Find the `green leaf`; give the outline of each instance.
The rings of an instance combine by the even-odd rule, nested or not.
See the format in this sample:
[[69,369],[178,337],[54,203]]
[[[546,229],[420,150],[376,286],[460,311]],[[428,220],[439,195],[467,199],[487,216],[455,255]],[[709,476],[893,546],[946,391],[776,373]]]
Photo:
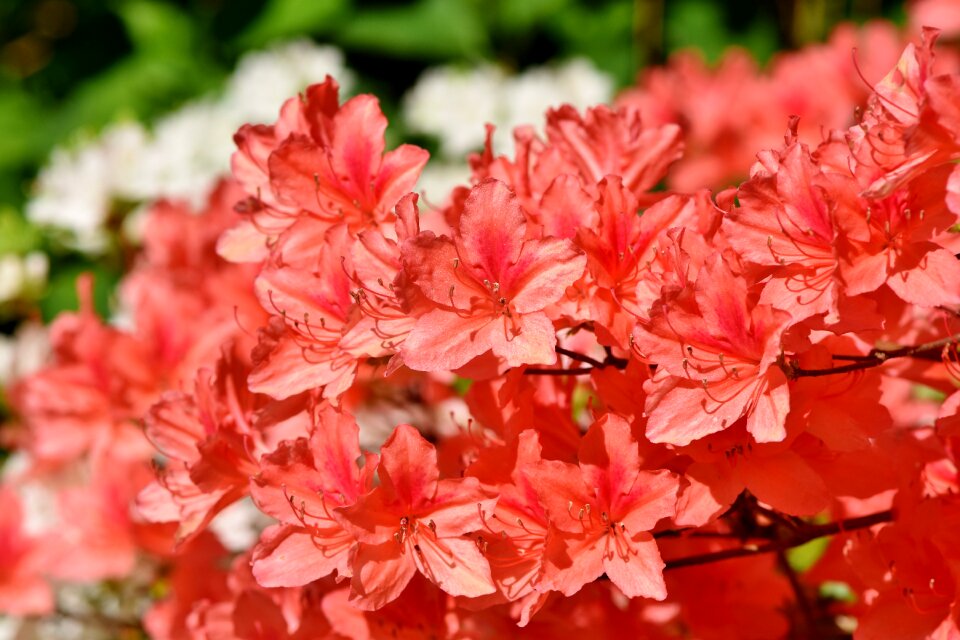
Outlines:
[[0,91],[0,131],[4,131],[0,138],[0,167],[14,167],[26,162],[39,159],[46,150],[42,133],[47,115],[45,110],[38,100],[23,90],[13,88]]
[[336,27],[343,25],[343,14],[348,10],[349,0],[311,0],[307,2],[300,0],[271,0],[261,12],[238,38],[239,44],[245,48],[258,48],[271,41],[306,34],[316,35],[328,33]]
[[497,17],[500,28],[509,33],[515,33],[527,31],[562,11],[567,10],[571,0],[527,0],[520,2],[513,0],[498,0],[497,5]]
[[838,581],[825,581],[820,585],[819,592],[821,598],[835,600],[850,603],[856,602],[856,595],[847,583]]
[[187,55],[196,45],[198,38],[194,25],[189,16],[179,10],[173,4],[152,0],[128,0],[119,6],[118,13],[136,50],[141,51],[149,51],[178,56]]
[[612,75],[620,87],[634,83],[638,65],[638,52],[633,40],[633,4],[628,0],[616,0],[600,6],[572,6],[567,10],[554,15],[547,25],[556,38],[565,44],[564,55],[582,55],[591,59],[598,68]]
[[22,217],[18,212],[11,208],[1,208],[0,213],[0,255],[14,253],[22,255],[39,248],[42,242],[42,235],[39,229],[33,226]]
[[213,86],[219,77],[218,71],[201,58],[171,56],[135,55],[124,59],[103,73],[83,83],[69,96],[57,118],[48,125],[47,129],[54,140],[63,139],[80,127],[99,127],[122,115],[147,119],[169,110],[172,104],[198,94]]
[[670,5],[665,28],[666,41],[669,50],[692,48],[700,50],[708,61],[715,62],[720,59],[727,45],[733,39],[725,25],[722,5],[708,0],[680,0]]
[[826,551],[830,543],[830,537],[817,538],[797,547],[790,549],[786,552],[787,559],[791,567],[796,571],[801,573],[810,569],[822,556]]
[[442,60],[451,58],[474,59],[482,56],[489,48],[488,36],[480,14],[475,5],[468,0],[420,0],[407,6],[365,10],[361,11],[349,20],[337,34],[339,43],[344,46],[406,58]]
[[456,377],[452,383],[452,387],[457,394],[457,395],[462,396],[466,395],[473,383],[473,380],[468,378]]
[[916,383],[911,386],[911,394],[912,398],[921,401],[942,403],[946,399],[947,394],[939,390],[923,384]]
[[91,273],[94,278],[94,303],[97,313],[104,318],[109,318],[113,293],[120,279],[120,273],[105,266],[86,263],[75,263],[59,266],[56,272],[51,276],[44,296],[40,301],[41,314],[45,323],[50,323],[60,312],[78,309],[78,299],[76,289],[76,278],[83,273]]
[[571,411],[572,419],[576,422],[580,420],[584,411],[594,403],[596,396],[587,386],[579,385],[573,389],[571,404]]

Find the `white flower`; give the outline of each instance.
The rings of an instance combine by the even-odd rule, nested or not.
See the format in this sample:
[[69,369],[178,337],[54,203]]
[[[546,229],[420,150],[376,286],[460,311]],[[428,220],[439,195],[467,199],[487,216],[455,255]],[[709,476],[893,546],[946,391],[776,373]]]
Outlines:
[[613,87],[612,79],[594,68],[589,62],[583,59],[574,59],[556,67],[541,67],[533,68],[511,79],[506,91],[508,98],[505,104],[504,128],[509,132],[516,126],[527,124],[540,125],[548,108],[568,104],[580,109],[609,101],[612,95]]
[[134,162],[136,168],[125,182],[115,185],[115,195],[136,202],[153,200],[162,197],[188,200],[195,206],[202,204],[213,182],[221,175],[229,170],[230,155],[233,150],[232,135],[239,126],[218,102],[200,100],[188,104],[155,123],[152,137]]
[[210,529],[217,536],[224,547],[231,551],[240,552],[252,548],[259,538],[260,534],[272,521],[255,506],[251,499],[247,497],[229,506],[219,513],[210,523]]
[[221,96],[198,99],[158,120],[150,132],[138,123],[124,122],[107,127],[100,136],[71,149],[57,148],[36,181],[34,198],[27,204],[27,217],[35,223],[59,228],[69,233],[68,244],[82,251],[96,253],[105,249],[107,237],[104,226],[118,200],[135,205],[163,198],[184,199],[196,206],[202,204],[214,182],[229,171],[230,156],[234,149],[233,135],[242,124],[274,121],[283,102],[312,83],[323,81],[328,74],[336,77],[345,93],[353,83],[352,74],[345,68],[342,53],[334,48],[317,46],[308,41],[297,41],[243,56]]
[[35,322],[23,322],[17,329],[15,334],[11,336],[0,336],[0,386],[4,387],[39,370],[45,363],[48,357],[50,348],[47,330],[42,324]]
[[498,67],[486,65],[470,69],[450,66],[428,69],[404,98],[404,119],[412,131],[433,135],[439,137],[442,153],[450,157],[461,157],[468,152],[482,146],[485,134],[484,126],[487,122],[498,124],[501,120],[501,111],[506,100],[504,93],[507,77]]
[[412,131],[435,136],[440,140],[440,152],[447,157],[462,159],[463,155],[482,146],[485,138],[485,123],[494,124],[499,131],[494,143],[498,152],[508,152],[512,147],[512,128],[522,124],[541,125],[546,109],[568,103],[580,109],[608,101],[612,98],[613,80],[582,59],[575,59],[555,66],[534,67],[517,76],[509,76],[498,68],[489,65],[466,69],[451,66],[428,69],[404,98],[404,119]]
[[41,288],[46,279],[48,270],[48,259],[46,255],[40,252],[32,252],[23,257],[17,254],[8,254],[0,255],[0,303],[6,302],[16,299],[27,292]]
[[439,208],[444,206],[453,188],[459,185],[469,185],[470,169],[465,163],[444,163],[439,160],[426,165],[417,183],[417,191],[422,194],[420,202],[421,207],[430,208]]
[[342,52],[332,47],[316,45],[309,41],[301,40],[284,44],[262,52],[249,53],[242,58],[228,84],[222,102],[227,111],[232,111],[241,122],[271,122],[275,120],[280,107],[284,101],[313,83],[322,82],[328,74],[339,83],[342,93],[349,93],[354,81],[352,72],[346,69]]
[[56,227],[70,233],[70,244],[83,251],[96,252],[103,249],[105,238],[103,227],[109,216],[120,184],[124,184],[147,144],[147,133],[140,124],[132,122],[122,122],[107,128],[99,138],[88,140],[73,148],[59,148],[54,150],[49,164],[42,169],[34,186],[35,196],[27,203],[26,212],[27,218],[36,224]]

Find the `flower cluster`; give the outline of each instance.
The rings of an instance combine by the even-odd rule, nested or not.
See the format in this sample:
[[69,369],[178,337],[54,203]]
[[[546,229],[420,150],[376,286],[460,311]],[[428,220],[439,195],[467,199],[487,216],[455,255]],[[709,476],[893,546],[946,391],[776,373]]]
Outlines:
[[[154,638],[563,637],[573,632],[665,638],[829,637],[857,625],[857,639],[956,637],[958,590],[960,380],[960,168],[960,76],[934,69],[935,30],[926,30],[871,90],[857,123],[804,143],[798,118],[783,122],[783,144],[760,151],[746,181],[723,191],[661,189],[691,138],[678,123],[650,121],[637,104],[548,109],[542,130],[519,126],[512,155],[495,155],[490,129],[485,150],[470,157],[471,183],[454,189],[443,207],[420,211],[414,188],[428,154],[412,144],[386,148],[387,122],[375,97],[363,94],[342,102],[332,77],[286,102],[273,125],[244,125],[236,134],[232,179],[220,183],[199,216],[182,203],[160,202],[148,213],[144,253],[121,287],[132,329],[103,324],[89,308],[89,282],[81,282],[82,309],[57,320],[52,332],[54,362],[13,389],[30,470],[20,483],[79,481],[58,493],[61,527],[24,528],[16,491],[0,492],[0,609],[23,616],[54,611],[47,578],[89,582],[128,575],[148,556],[155,595],[141,622]],[[211,532],[221,512],[248,500],[271,521],[251,548],[231,554]],[[801,571],[791,549],[830,536],[825,548]]]
[[120,211],[161,198],[186,199],[198,207],[228,166],[232,133],[245,122],[269,119],[287,96],[305,87],[313,79],[329,73],[337,75],[345,85],[352,82],[352,72],[345,68],[342,52],[332,47],[320,47],[306,41],[294,41],[244,55],[220,95],[198,98],[156,121],[150,130],[136,121],[124,121],[113,124],[95,138],[70,147],[56,148],[47,166],[42,169],[25,212],[31,222],[64,231],[67,243],[85,252],[102,252],[108,240],[107,228]]

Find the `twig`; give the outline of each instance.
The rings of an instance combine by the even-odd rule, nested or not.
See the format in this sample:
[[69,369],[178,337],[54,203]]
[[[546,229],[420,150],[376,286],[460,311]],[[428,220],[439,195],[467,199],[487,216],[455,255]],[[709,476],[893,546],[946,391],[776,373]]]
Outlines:
[[820,525],[810,524],[781,539],[761,544],[748,544],[740,547],[675,559],[666,562],[666,570],[698,565],[735,558],[785,550],[804,544],[815,539],[844,532],[866,528],[893,520],[893,510],[887,510],[882,512]]
[[606,347],[606,356],[604,360],[600,361],[592,357],[557,346],[555,349],[558,354],[565,356],[575,361],[590,365],[586,367],[569,368],[563,369],[528,367],[524,371],[524,375],[551,375],[555,376],[588,374],[595,369],[604,369],[608,367],[613,367],[619,369],[625,369],[629,361],[626,359],[613,356],[611,348]]
[[794,379],[802,377],[817,377],[851,372],[874,367],[896,358],[911,357],[926,359],[932,356],[937,360],[941,359],[939,354],[947,347],[956,346],[960,340],[960,333],[948,337],[918,345],[901,347],[896,349],[874,349],[866,355],[835,355],[834,359],[844,361],[852,361],[852,363],[824,369],[801,369],[795,360],[788,360],[781,356],[778,361],[779,366],[789,378]]
[[596,367],[584,367],[563,369],[537,368],[529,367],[523,371],[524,375],[550,375],[554,376],[571,375],[577,375],[588,374],[593,371]]
[[584,354],[582,354],[558,346],[554,349],[558,354],[566,356],[571,359],[583,363],[588,364],[596,368],[604,368],[606,365],[602,362]]

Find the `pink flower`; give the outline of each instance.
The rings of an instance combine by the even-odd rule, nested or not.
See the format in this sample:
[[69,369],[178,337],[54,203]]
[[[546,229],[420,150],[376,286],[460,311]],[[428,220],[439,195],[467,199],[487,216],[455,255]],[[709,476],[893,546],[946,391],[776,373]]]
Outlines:
[[586,258],[571,241],[553,238],[526,240],[526,220],[514,194],[501,182],[489,179],[474,188],[467,199],[454,239],[425,232],[406,242],[403,248],[403,266],[413,282],[437,307],[419,318],[403,345],[403,362],[412,369],[428,371],[456,369],[490,350],[508,366],[527,364],[552,364],[556,359],[556,338],[554,326],[544,309],[561,298],[566,288],[583,274]]
[[339,510],[344,523],[359,541],[352,563],[353,572],[351,602],[360,609],[376,609],[397,598],[414,575],[419,572],[451,595],[474,597],[492,593],[496,590],[488,564],[475,541],[462,535],[483,528],[481,513],[492,513],[496,501],[484,492],[475,478],[439,479],[436,450],[410,425],[399,425],[383,447],[378,472],[381,484],[351,507]]

